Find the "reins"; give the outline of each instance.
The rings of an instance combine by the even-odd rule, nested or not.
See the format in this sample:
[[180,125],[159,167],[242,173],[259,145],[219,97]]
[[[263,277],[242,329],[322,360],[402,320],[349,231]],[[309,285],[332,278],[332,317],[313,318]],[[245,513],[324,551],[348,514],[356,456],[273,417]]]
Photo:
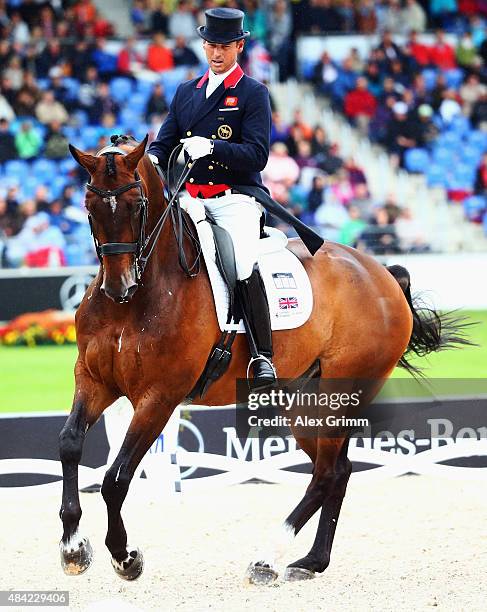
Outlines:
[[[135,171],[135,181],[121,186],[114,190],[104,190],[89,183],[86,184],[87,189],[99,195],[103,200],[115,207],[117,203],[117,196],[137,187],[141,196],[141,218],[138,238],[136,242],[116,242],[100,244],[94,232],[91,215],[89,215],[89,221],[97,255],[103,268],[103,256],[108,256],[129,253],[134,253],[137,282],[140,281],[148,261],[154,250],[167,218],[171,215],[172,225],[178,248],[178,258],[180,266],[189,277],[194,277],[199,273],[201,265],[201,248],[198,238],[194,235],[182,213],[179,201],[179,192],[189,176],[194,162],[187,161],[176,185],[170,178],[174,176],[177,159],[182,147],[182,143],[174,148],[168,160],[167,175],[167,184],[169,195],[169,200],[165,209],[147,238],[146,229],[149,199],[144,192],[139,174]],[[185,233],[191,242],[196,252],[195,261],[189,266],[184,249],[184,237]],[[125,155],[125,151],[111,146],[108,152]],[[166,182],[159,166],[154,166],[162,182]]]

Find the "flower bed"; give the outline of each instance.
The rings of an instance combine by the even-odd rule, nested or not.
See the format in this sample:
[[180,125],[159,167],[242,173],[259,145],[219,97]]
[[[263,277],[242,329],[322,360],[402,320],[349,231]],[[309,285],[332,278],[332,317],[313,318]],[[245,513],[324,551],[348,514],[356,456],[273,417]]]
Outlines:
[[47,310],[36,313],[27,313],[16,318],[6,325],[0,328],[0,344],[7,346],[25,346],[34,347],[40,345],[53,345],[76,344],[76,336],[74,320],[74,315],[63,311],[53,310]]

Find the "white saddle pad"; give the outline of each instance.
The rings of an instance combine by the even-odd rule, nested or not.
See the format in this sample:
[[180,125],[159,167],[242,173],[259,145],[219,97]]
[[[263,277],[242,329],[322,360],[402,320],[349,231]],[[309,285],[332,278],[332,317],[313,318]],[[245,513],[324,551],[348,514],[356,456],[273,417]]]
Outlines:
[[[266,228],[269,237],[260,240],[260,251],[258,257],[258,264],[265,284],[269,305],[272,330],[281,330],[297,328],[305,323],[310,316],[313,305],[312,289],[307,273],[298,258],[286,248],[288,240],[284,233],[274,228]],[[229,302],[228,289],[216,265],[213,233],[210,225],[205,219],[205,212],[203,203],[197,200],[182,197],[180,206],[188,212],[195,225],[201,244],[213,292],[218,321],[221,331],[228,329],[226,324]],[[243,323],[239,322],[238,333],[245,333]]]

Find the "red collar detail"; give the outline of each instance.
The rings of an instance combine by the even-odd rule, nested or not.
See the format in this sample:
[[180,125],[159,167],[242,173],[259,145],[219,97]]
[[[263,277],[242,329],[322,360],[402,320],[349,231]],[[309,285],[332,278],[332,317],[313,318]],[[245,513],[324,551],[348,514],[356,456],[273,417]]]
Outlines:
[[[236,86],[244,75],[244,72],[238,63],[236,67],[223,81],[225,89],[231,88],[235,88]],[[201,89],[207,81],[209,77],[209,71],[208,69],[198,82],[196,88]]]
[[209,70],[206,71],[206,72],[199,81],[196,86],[196,88],[200,89],[205,83],[208,79],[209,77]]
[[224,85],[225,89],[231,88],[235,88],[238,83],[244,75],[242,68],[237,64],[236,68],[226,77],[224,81]]

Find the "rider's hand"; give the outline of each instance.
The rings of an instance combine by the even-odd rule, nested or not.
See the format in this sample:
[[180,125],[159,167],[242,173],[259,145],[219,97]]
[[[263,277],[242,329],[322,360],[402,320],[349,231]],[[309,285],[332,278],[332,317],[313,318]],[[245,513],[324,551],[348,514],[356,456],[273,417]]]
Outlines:
[[148,156],[153,165],[158,165],[159,163],[158,157],[153,154],[149,153],[148,152]]
[[184,151],[188,153],[192,160],[196,160],[202,157],[209,155],[213,152],[213,148],[214,144],[212,140],[197,136],[189,138],[181,139],[181,141],[184,145]]

